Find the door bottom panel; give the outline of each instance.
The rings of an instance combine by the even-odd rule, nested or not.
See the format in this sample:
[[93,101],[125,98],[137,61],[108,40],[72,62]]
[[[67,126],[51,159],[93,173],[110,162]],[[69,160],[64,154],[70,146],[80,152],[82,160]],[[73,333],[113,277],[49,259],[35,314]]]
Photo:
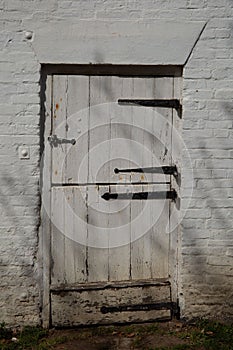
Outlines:
[[65,326],[70,327],[82,325],[107,324],[112,324],[132,322],[144,322],[166,320],[171,320],[172,309],[170,284],[168,282],[160,283],[138,283],[138,286],[135,282],[132,284],[104,284],[96,288],[92,286],[74,289],[53,288],[51,291],[51,304],[52,326],[58,327]]

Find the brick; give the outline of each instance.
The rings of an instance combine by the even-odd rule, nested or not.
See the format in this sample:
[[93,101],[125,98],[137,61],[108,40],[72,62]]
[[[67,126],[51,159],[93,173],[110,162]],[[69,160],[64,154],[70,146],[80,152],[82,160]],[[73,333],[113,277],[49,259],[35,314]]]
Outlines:
[[220,59],[223,58],[230,58],[231,56],[231,50],[227,49],[228,50],[224,49],[220,49],[216,51],[215,56],[218,60],[219,57]]
[[[214,219],[220,219],[230,217],[230,212],[227,214],[225,209],[217,208],[219,209],[213,208],[211,211],[211,217]],[[216,245],[219,244],[219,241],[216,240],[212,243]],[[211,193],[216,197],[214,193],[213,194],[214,189]],[[227,199],[228,195],[228,193],[226,197]],[[219,195],[218,191],[217,194],[218,195]],[[219,191],[220,193],[220,190]],[[221,196],[220,197],[221,199]]]
[[[205,179],[201,180],[197,180],[197,188],[203,188],[212,189],[216,187],[216,183],[215,179]],[[218,179],[218,181],[217,183],[219,188],[226,188],[231,187],[231,179]]]
[[195,8],[199,9],[201,8],[205,8],[207,5],[206,1],[200,0],[190,0],[188,4],[187,8],[192,8],[196,9]]
[[[228,248],[226,252],[226,255],[232,258],[233,257],[233,248],[231,247],[232,248]],[[232,259],[231,260],[231,265],[232,263]]]
[[211,210],[209,209],[194,209],[186,211],[185,216],[186,219],[189,218],[193,219],[206,218],[206,219],[211,217]]
[[213,121],[208,121],[206,122],[206,126],[209,130],[209,128],[214,129],[218,129],[216,130],[223,129],[231,129],[233,125],[233,123],[232,119],[230,120],[224,120],[218,121],[220,120],[216,121],[215,120]]
[[210,79],[212,75],[212,71],[210,69],[206,69],[186,68],[184,71],[184,76],[185,78],[198,79]]
[[[211,207],[212,208],[228,208],[227,213],[229,209],[232,210],[233,206],[233,199],[231,198],[225,198],[225,200],[213,198],[214,199],[208,198],[207,201],[207,205]],[[225,230],[226,230],[231,227],[226,227]],[[211,194],[211,191],[210,192]],[[223,228],[224,230],[224,227]]]
[[[233,220],[229,220],[229,219],[227,220],[223,218],[219,219],[209,220],[207,220],[206,227],[210,229],[215,228],[220,228],[225,229],[223,228],[227,229],[232,227],[233,221]],[[233,205],[233,200],[232,203]]]
[[224,138],[228,138],[229,136],[229,131],[227,130],[215,130],[214,132],[214,136],[217,137]]
[[25,94],[21,93],[23,94],[18,94],[13,97],[12,98],[12,103],[17,104],[38,104],[40,103],[40,99],[39,94]]
[[231,35],[232,30],[230,28],[228,29],[216,29],[215,31],[217,39],[218,38],[229,38]]
[[228,99],[233,99],[233,90],[231,89],[220,89],[222,90],[217,90],[215,94],[215,97],[219,99],[230,100]]

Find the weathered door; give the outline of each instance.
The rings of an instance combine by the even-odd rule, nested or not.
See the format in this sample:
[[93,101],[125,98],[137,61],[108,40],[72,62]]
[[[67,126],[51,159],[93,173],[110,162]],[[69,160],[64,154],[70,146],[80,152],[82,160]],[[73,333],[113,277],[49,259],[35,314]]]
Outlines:
[[[121,322],[143,321],[170,318],[171,295],[169,279],[169,210],[172,200],[171,175],[157,170],[162,166],[171,166],[172,123],[174,102],[174,77],[133,77],[70,75],[53,75],[52,80],[52,128],[49,140],[51,151],[51,282],[50,286],[52,325],[58,326],[88,324],[101,324]],[[161,99],[169,101],[164,105],[156,101]]]

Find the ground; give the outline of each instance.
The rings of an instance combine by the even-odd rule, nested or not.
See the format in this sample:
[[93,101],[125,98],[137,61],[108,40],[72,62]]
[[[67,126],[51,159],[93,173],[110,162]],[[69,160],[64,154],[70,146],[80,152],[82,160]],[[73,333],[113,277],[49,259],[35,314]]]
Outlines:
[[200,320],[195,323],[191,324],[175,321],[163,323],[156,323],[132,325],[116,326],[97,327],[61,330],[53,329],[48,331],[37,327],[25,327],[21,332],[7,329],[4,324],[0,325],[0,350],[22,350],[26,349],[37,350],[133,350],[203,350],[207,349],[218,350],[233,350],[233,326],[204,320]]

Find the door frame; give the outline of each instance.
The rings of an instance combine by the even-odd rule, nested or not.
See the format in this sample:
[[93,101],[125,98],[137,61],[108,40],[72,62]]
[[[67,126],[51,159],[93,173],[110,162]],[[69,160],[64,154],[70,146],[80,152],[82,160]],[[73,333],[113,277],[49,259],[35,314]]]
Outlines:
[[[50,293],[51,271],[51,222],[50,218],[51,212],[51,206],[49,205],[45,208],[43,204],[46,201],[51,204],[51,148],[45,147],[46,141],[51,134],[52,128],[53,103],[52,98],[53,93],[51,84],[53,75],[107,75],[152,77],[177,77],[181,81],[183,73],[183,67],[175,65],[164,66],[148,65],[132,65],[88,64],[71,64],[67,65],[61,64],[43,64],[41,67],[41,78],[40,82],[41,88],[40,97],[41,95],[40,138],[41,170],[40,176],[41,184],[41,222],[39,230],[39,268],[40,272],[41,310],[41,320],[43,327],[47,328],[51,326],[51,298]],[[171,287],[171,296],[172,302],[177,302],[179,285],[180,228],[178,227],[172,234],[172,239],[170,239],[169,256],[169,272]],[[179,114],[179,119],[182,117]]]

